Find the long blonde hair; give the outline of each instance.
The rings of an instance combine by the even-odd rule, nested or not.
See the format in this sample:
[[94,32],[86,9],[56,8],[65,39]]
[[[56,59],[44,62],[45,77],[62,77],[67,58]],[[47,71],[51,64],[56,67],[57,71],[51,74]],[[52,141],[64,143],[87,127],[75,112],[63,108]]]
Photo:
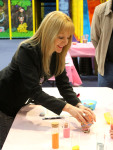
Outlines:
[[63,72],[65,65],[65,57],[69,48],[70,48],[72,40],[72,37],[74,33],[74,26],[72,21],[71,18],[62,12],[60,11],[53,11],[46,15],[35,34],[29,39],[25,40],[24,43],[29,43],[33,46],[34,46],[40,43],[41,45],[42,61],[44,72],[48,75],[50,75],[50,69],[49,69],[51,58],[49,54],[52,49],[54,46],[54,41],[58,34],[62,31],[68,32],[71,35],[68,43],[63,49],[61,53],[57,53],[57,57],[56,61],[57,66],[56,67],[55,76],[56,76]]

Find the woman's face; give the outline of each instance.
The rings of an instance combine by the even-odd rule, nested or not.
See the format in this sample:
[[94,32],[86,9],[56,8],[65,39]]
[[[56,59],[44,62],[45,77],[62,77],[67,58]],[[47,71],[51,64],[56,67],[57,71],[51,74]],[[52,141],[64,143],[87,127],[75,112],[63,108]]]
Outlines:
[[61,53],[63,49],[63,47],[65,47],[68,43],[71,36],[70,33],[66,32],[60,32],[57,36],[54,43],[54,51],[58,52],[56,53]]

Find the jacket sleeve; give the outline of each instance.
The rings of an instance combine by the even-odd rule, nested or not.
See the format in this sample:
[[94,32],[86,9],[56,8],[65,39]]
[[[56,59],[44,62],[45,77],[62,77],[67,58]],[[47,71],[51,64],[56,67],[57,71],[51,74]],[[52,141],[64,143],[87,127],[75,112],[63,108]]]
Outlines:
[[60,93],[62,96],[66,101],[74,106],[79,102],[80,102],[79,97],[78,99],[75,92],[74,92],[72,87],[69,82],[69,79],[66,74],[66,70],[64,68],[64,72],[63,70],[62,74],[60,74],[60,75],[56,77],[56,84]]
[[34,100],[35,104],[38,104],[43,106],[57,114],[60,114],[62,110],[66,104],[66,102],[60,99],[58,99],[54,97],[49,95],[43,91],[41,85],[39,84],[40,78],[40,65],[41,58],[38,56],[37,55],[34,50],[29,44],[29,46],[25,44],[22,44],[18,52],[17,58],[17,62],[21,76],[22,79],[24,84],[25,88],[29,94],[32,99]]
[[96,7],[93,15],[91,26],[91,40],[95,48],[97,47],[99,41],[101,29],[100,31],[100,21],[98,11],[98,7]]

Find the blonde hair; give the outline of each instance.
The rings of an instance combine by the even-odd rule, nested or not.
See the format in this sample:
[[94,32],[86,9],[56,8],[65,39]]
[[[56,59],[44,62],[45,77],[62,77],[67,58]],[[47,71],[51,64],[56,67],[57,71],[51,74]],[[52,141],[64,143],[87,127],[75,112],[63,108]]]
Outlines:
[[51,58],[49,54],[50,54],[51,51],[53,51],[54,43],[54,41],[58,34],[63,31],[66,32],[70,33],[71,36],[70,36],[68,44],[64,47],[61,53],[57,53],[56,58],[57,63],[56,61],[57,66],[56,67],[55,76],[56,76],[63,72],[65,65],[65,57],[69,48],[70,48],[72,40],[72,37],[74,33],[74,26],[72,21],[71,18],[62,12],[60,11],[53,11],[46,15],[35,34],[29,39],[25,40],[24,43],[29,43],[33,46],[35,46],[40,43],[41,45],[42,61],[44,72],[48,75],[50,75],[50,68],[49,70],[50,62]]

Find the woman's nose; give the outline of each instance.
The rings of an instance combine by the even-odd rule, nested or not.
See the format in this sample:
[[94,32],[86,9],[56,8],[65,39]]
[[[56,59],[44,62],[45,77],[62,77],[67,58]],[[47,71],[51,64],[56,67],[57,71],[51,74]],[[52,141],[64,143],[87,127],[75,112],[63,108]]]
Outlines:
[[69,44],[68,43],[68,41],[67,37],[64,41],[65,45]]

